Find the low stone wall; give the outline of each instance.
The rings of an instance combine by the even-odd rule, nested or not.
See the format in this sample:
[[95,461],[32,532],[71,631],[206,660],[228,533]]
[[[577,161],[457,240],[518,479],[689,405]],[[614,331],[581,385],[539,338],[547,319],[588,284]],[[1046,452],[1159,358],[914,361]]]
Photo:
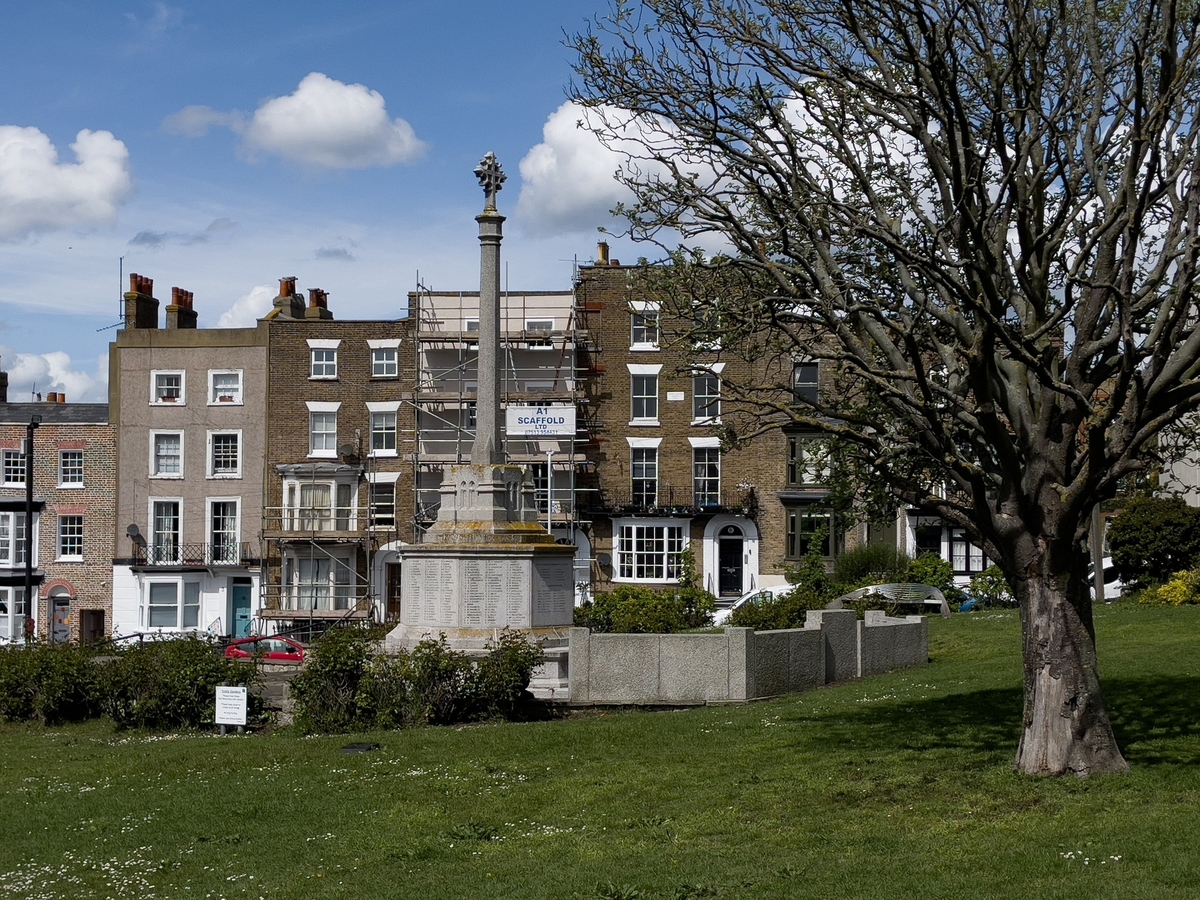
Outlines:
[[852,610],[808,612],[804,628],[773,631],[731,628],[715,634],[592,634],[587,628],[570,629],[568,661],[569,698],[572,705],[681,705],[741,702],[811,689],[827,683],[927,662],[928,654],[927,621],[918,615],[899,619],[874,614],[860,623]]

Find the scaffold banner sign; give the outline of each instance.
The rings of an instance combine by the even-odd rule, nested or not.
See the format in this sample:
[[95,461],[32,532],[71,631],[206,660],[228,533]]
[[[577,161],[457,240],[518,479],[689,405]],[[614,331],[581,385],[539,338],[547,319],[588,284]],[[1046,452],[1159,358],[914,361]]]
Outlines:
[[565,437],[574,437],[576,433],[576,411],[574,406],[510,406],[506,408],[506,431],[508,436]]

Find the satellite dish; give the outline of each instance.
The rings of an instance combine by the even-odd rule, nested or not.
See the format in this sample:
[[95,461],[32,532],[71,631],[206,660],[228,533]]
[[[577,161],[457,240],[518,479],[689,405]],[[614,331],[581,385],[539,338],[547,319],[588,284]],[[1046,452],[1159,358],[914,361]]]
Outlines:
[[596,559],[597,563],[603,567],[607,568],[611,566],[612,562],[612,558],[610,553],[601,553],[597,554]]
[[131,524],[127,526],[126,532],[128,537],[135,539],[140,535],[140,530],[138,524]]
[[338,450],[339,455],[343,457],[349,457],[354,455],[356,448],[355,444],[350,443],[339,445]]

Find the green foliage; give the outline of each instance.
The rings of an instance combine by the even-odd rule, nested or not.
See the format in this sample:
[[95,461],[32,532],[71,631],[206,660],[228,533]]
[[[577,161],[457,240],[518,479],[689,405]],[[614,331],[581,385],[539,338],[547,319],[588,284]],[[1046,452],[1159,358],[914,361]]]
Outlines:
[[989,606],[1015,606],[1016,602],[1008,583],[1001,570],[997,565],[993,564],[973,578],[968,589],[968,594]]
[[953,589],[953,568],[950,562],[942,558],[939,554],[928,552],[919,556],[909,563],[903,580],[911,583],[924,584],[937,588],[945,593]]
[[0,648],[0,721],[38,721],[47,725],[81,721],[99,715],[96,671],[90,650],[67,644],[31,643],[24,646],[9,646]]
[[296,726],[310,733],[334,733],[375,728],[400,728],[430,724],[450,724],[493,717],[518,717],[532,673],[544,659],[544,652],[517,632],[502,632],[498,640],[487,644],[487,653],[474,662],[469,655],[449,649],[444,635],[419,642],[412,650],[389,655],[375,654],[366,632],[336,628],[314,645],[305,670],[292,681],[292,695],[296,702]]
[[309,648],[304,668],[290,683],[290,693],[295,702],[296,725],[306,732],[338,732],[352,730],[374,717],[374,706],[360,711],[360,685],[367,671],[371,656],[371,647],[367,633],[358,629],[332,628]]
[[825,597],[816,595],[807,585],[799,585],[783,596],[757,603],[746,603],[734,610],[730,617],[729,626],[752,628],[756,630],[766,630],[803,627],[807,611],[823,609],[828,601]]
[[814,597],[832,599],[835,593],[834,587],[826,569],[825,559],[819,552],[828,530],[826,526],[818,530],[809,541],[808,550],[797,566],[785,566],[785,577],[788,582],[809,591]]
[[1144,584],[1169,572],[1177,572],[1193,567],[1200,559],[1200,510],[1189,506],[1180,498],[1140,497],[1131,501],[1110,523],[1108,537],[1113,563],[1123,583],[1127,585]]
[[574,624],[598,632],[629,633],[673,633],[692,628],[700,628],[711,624],[716,605],[713,595],[691,584],[684,583],[678,588],[657,589],[641,585],[620,585],[611,591],[598,593],[594,599],[575,609]]
[[1180,606],[1200,603],[1200,569],[1176,572],[1167,583],[1149,587],[1139,593],[1138,598],[1140,603]]
[[[98,667],[98,680],[102,708],[120,728],[167,729],[181,727],[196,727],[214,720],[215,688],[220,685],[249,686],[257,680],[257,673],[252,665],[227,660],[213,642],[194,634],[176,639],[149,641],[135,645]],[[249,714],[261,712],[251,694]]]
[[844,592],[867,585],[892,583],[907,580],[912,563],[909,557],[894,546],[885,544],[866,544],[842,554],[835,562],[834,580]]

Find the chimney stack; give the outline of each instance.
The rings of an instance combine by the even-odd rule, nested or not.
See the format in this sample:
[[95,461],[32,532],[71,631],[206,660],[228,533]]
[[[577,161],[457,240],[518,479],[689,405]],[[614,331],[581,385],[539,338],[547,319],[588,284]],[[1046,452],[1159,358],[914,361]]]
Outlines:
[[124,294],[125,325],[126,329],[157,329],[159,301],[153,298],[153,280],[131,272],[130,279],[130,291]]
[[308,307],[304,312],[305,319],[333,319],[332,313],[328,309],[328,297],[327,292],[319,288],[309,288],[309,303]]
[[284,318],[301,319],[305,318],[305,307],[303,297],[296,294],[296,276],[287,276],[280,279],[279,295],[273,301],[274,308],[278,311],[278,317]]
[[0,369],[0,402],[7,403],[8,399],[7,395],[8,391],[8,373]]
[[597,246],[597,252],[596,265],[601,266],[605,266],[609,265],[609,245],[605,242],[599,242]]
[[172,303],[166,308],[166,329],[196,329],[198,316],[192,308],[193,300],[193,293],[177,287],[172,287]]

